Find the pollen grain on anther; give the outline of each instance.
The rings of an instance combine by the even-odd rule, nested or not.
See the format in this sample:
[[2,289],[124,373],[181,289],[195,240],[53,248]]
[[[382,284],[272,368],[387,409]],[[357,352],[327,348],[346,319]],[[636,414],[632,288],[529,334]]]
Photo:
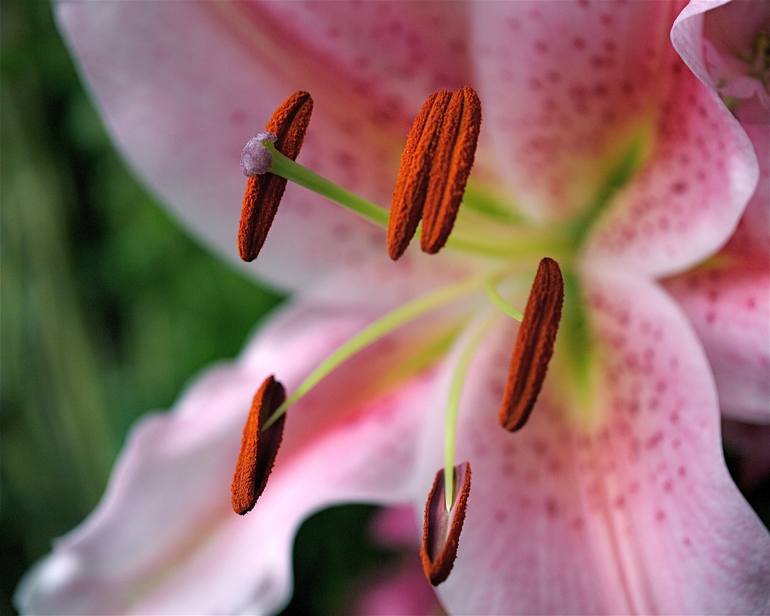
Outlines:
[[564,297],[564,285],[563,278],[558,262],[547,257],[540,262],[519,329],[510,365],[508,378],[499,415],[500,424],[509,431],[515,431],[523,427],[529,417],[536,402],[546,376],[560,322]]
[[231,489],[232,494],[231,502],[234,512],[243,515],[250,511],[264,490],[282,440],[285,421],[285,414],[263,431],[263,427],[272,414],[286,400],[285,387],[272,376],[265,379],[253,398],[248,417],[243,430],[241,445],[233,477]]
[[[241,259],[245,261],[252,261],[257,257],[264,243],[275,216],[286,186],[286,179],[268,172],[260,175],[255,175],[248,178],[242,204],[238,234],[238,248]],[[308,92],[298,91],[287,98],[275,111],[264,130],[277,136],[274,145],[277,150],[294,161],[300,151],[313,109],[313,100]]]
[[429,581],[435,586],[446,580],[451,572],[458,552],[459,540],[465,518],[471,484],[471,469],[469,461],[455,466],[453,470],[454,500],[450,509],[446,509],[444,470],[440,469],[436,474],[426,502],[420,555],[424,572]]
[[468,86],[450,93],[444,90],[436,92],[427,99],[412,126],[403,153],[392,201],[388,231],[388,253],[394,261],[402,255],[414,235],[419,222],[423,221],[421,244],[423,251],[434,254],[444,246],[452,230],[474,160],[481,120],[481,105],[476,91]]
[[391,258],[396,261],[404,252],[415,233],[421,217],[430,174],[429,164],[435,150],[438,135],[451,95],[447,90],[439,90],[427,98],[410,129],[402,155],[390,212],[387,239],[388,251]]
[[423,212],[423,229],[421,237],[421,247],[424,252],[434,254],[444,246],[450,234],[455,222],[474,160],[481,123],[481,104],[477,93],[471,87],[465,87],[453,93],[445,115],[445,119],[438,137],[438,145],[431,169],[429,185]]

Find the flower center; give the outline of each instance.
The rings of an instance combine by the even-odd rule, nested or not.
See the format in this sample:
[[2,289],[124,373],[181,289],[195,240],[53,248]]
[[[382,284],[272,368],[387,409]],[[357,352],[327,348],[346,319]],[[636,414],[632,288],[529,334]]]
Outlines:
[[[242,450],[233,484],[234,506],[240,514],[250,510],[264,487],[278,448],[287,410],[345,361],[398,328],[451,304],[483,296],[503,314],[520,322],[499,417],[502,426],[512,432],[524,427],[544,382],[561,321],[562,305],[567,288],[565,349],[576,380],[588,382],[591,348],[577,277],[571,271],[574,258],[594,222],[639,165],[645,149],[643,140],[632,140],[608,174],[595,199],[580,217],[560,226],[532,227],[475,187],[465,191],[474,159],[481,118],[481,104],[474,90],[467,87],[453,92],[441,91],[429,96],[413,123],[403,151],[390,210],[364,199],[295,162],[314,104],[307,93],[296,92],[277,109],[265,130],[245,145],[240,166],[248,177],[238,237],[239,252],[244,260],[254,260],[265,241],[287,181],[295,182],[387,231],[383,244],[392,260],[400,259],[416,234],[423,252],[434,254],[444,249],[478,257],[479,273],[405,303],[363,329],[329,355],[285,399],[269,404],[255,402],[244,430]],[[423,559],[426,574],[435,585],[444,580],[451,570],[470,486],[470,468],[467,463],[456,466],[457,419],[462,391],[474,356],[501,315],[473,326],[462,339],[447,393],[443,468],[438,473],[426,507]],[[505,298],[511,287],[530,280],[535,279],[524,312]],[[275,443],[275,448],[260,456],[260,443]],[[566,282],[557,260],[567,266]],[[415,363],[415,370],[425,368],[424,362]]]

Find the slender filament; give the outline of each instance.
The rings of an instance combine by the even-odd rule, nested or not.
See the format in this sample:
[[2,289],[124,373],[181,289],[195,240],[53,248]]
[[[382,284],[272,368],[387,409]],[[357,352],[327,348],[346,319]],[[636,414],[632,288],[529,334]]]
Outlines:
[[[366,220],[382,228],[387,228],[390,211],[341,187],[280,153],[270,142],[264,142],[264,147],[269,150],[273,157],[270,173],[282,177],[324,197],[352,211]],[[525,235],[513,241],[492,241],[464,236],[460,230],[455,230],[447,241],[446,246],[457,251],[490,257],[514,257],[529,256],[533,254],[558,254],[563,248],[564,240],[554,233],[545,235],[534,229],[527,229]],[[418,228],[417,235],[421,235],[422,228]]]
[[463,389],[471,362],[479,346],[496,320],[495,316],[482,322],[468,340],[466,345],[461,352],[454,369],[450,383],[445,421],[444,458],[445,503],[447,511],[451,510],[454,499],[454,464],[456,444],[457,418]]
[[323,196],[349,209],[365,219],[383,228],[387,227],[389,214],[387,210],[352,193],[301,165],[293,161],[276,150],[271,143],[267,142],[263,145],[269,150],[273,157],[270,172],[289,180]]
[[284,414],[290,405],[294,404],[310,391],[322,380],[340,365],[352,356],[403,325],[437,308],[445,305],[456,299],[479,289],[483,283],[484,277],[473,277],[456,284],[447,286],[439,289],[401,306],[369,325],[339,347],[313,370],[282,405],[272,415],[265,423],[263,430],[268,428]]
[[508,303],[500,294],[497,288],[497,283],[498,281],[492,278],[488,278],[485,282],[484,287],[485,292],[490,302],[498,308],[504,313],[520,323],[523,318],[523,313],[519,310]]

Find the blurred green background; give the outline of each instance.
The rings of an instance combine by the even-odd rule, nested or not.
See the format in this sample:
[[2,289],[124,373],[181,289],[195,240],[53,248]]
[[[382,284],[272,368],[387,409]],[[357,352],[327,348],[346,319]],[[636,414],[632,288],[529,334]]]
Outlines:
[[[226,266],[189,239],[130,173],[114,151],[57,32],[47,1],[2,3],[1,141],[2,205],[2,451],[0,471],[2,490],[0,566],[0,613],[12,613],[11,598],[16,582],[32,561],[48,551],[52,539],[73,528],[93,508],[104,488],[110,469],[131,423],[146,410],[168,408],[191,377],[212,361],[235,356],[261,317],[283,299]],[[302,529],[297,544],[297,592],[286,613],[319,614],[338,611],[352,580],[389,555],[374,548],[360,549],[373,508],[343,506],[317,515]]]
[[[47,2],[18,0],[2,3],[2,51],[0,76],[2,207],[2,376],[0,428],[2,434],[1,481],[0,613],[12,613],[11,598],[17,581],[33,560],[48,551],[52,539],[78,524],[97,502],[129,426],[144,411],[169,407],[190,378],[212,361],[235,356],[251,330],[283,298],[230,269],[184,235],[166,213],[137,182],[116,155],[61,43]],[[398,557],[366,543],[366,530],[375,509],[351,506],[332,509],[314,516],[301,530],[295,548],[296,591],[286,614],[340,614],[358,580],[379,565]],[[757,483],[746,495],[766,522],[770,519],[770,482]],[[741,460],[728,452],[732,469],[739,468]]]

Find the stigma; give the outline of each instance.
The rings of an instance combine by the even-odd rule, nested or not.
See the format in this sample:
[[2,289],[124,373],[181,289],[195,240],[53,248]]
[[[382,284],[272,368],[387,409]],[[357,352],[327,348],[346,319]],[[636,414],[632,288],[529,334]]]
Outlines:
[[249,140],[242,150],[240,165],[242,174],[247,177],[252,177],[265,174],[269,171],[272,161],[272,156],[269,150],[265,146],[266,143],[275,143],[277,139],[277,134],[269,132],[260,132]]

